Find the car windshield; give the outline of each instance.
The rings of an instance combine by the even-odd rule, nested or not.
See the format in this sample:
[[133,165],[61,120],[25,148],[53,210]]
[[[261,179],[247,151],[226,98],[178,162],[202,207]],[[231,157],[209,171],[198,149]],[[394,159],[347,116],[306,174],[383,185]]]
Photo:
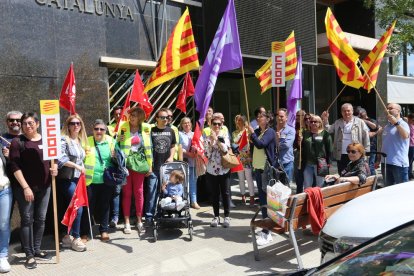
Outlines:
[[414,275],[414,224],[410,224],[409,226],[399,230],[385,237],[367,245],[356,251],[340,259],[319,271],[315,271],[313,275],[399,275]]

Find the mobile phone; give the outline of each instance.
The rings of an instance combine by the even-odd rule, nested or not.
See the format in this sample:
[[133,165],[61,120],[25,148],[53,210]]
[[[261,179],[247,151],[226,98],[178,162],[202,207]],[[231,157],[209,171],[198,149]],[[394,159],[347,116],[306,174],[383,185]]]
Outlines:
[[223,137],[222,136],[218,136],[217,138],[219,142],[220,141],[221,143],[225,143],[225,141]]

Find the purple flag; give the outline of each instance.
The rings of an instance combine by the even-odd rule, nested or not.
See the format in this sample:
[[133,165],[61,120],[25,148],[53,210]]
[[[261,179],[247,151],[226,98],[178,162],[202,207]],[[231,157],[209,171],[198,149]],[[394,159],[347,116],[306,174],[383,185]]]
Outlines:
[[206,113],[209,106],[216,82],[218,73],[235,69],[242,66],[242,61],[238,31],[234,4],[234,0],[229,0],[227,7],[221,20],[201,71],[200,75],[196,84],[194,97],[196,105],[196,109],[199,113],[200,117],[199,118],[200,127],[203,127]]
[[299,46],[298,59],[297,66],[296,70],[295,77],[292,82],[290,93],[287,100],[288,120],[288,125],[295,127],[296,120],[297,104],[298,100],[302,99],[302,64],[301,49]]

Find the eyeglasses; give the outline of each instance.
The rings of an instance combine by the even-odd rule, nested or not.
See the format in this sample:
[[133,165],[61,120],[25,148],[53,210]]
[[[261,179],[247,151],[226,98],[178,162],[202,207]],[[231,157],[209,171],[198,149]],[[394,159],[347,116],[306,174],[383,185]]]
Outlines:
[[311,124],[316,124],[320,122],[317,121],[310,121]]
[[79,126],[82,124],[79,122],[69,122],[70,127],[71,126],[76,126],[74,125]]
[[22,120],[18,119],[12,119],[10,118],[6,120],[11,123],[13,122],[17,122],[18,123]]
[[349,153],[354,154],[358,153],[360,151],[352,150],[347,150],[348,155]]
[[304,120],[310,120],[310,117],[305,117]]
[[159,119],[163,120],[167,120],[168,118],[168,116],[158,116]]
[[222,124],[223,123],[213,122],[212,125],[215,126],[221,126]]
[[106,129],[104,128],[94,128],[95,131],[106,131]]
[[23,127],[24,126],[28,126],[33,127],[36,123],[34,121],[31,121],[27,122],[22,122]]

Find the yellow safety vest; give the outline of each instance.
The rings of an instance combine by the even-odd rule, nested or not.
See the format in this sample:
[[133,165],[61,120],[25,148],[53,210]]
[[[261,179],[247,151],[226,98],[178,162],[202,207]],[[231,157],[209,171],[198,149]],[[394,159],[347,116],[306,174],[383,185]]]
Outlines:
[[[152,153],[151,138],[151,126],[147,123],[142,123],[141,126],[141,133],[143,140],[144,150],[145,156],[146,154],[146,159],[150,167],[152,167],[153,159]],[[124,122],[120,127],[121,134],[123,130],[124,133],[124,141],[119,141],[119,144],[121,149],[125,154],[125,156],[128,156],[130,151],[132,137],[130,131],[130,127],[129,122]]]
[[[85,166],[85,172],[86,184],[87,186],[91,184],[93,179],[94,171],[96,160],[96,150],[93,136],[89,136],[87,139],[88,143],[86,147],[85,148],[86,156],[84,164]],[[110,136],[105,134],[104,141],[107,141],[111,150],[111,152],[115,145],[114,143],[114,139]]]
[[[221,136],[222,135],[226,135],[230,140],[228,128],[224,125],[223,125],[220,131]],[[211,132],[211,128],[209,127],[207,127],[203,129],[203,133],[201,133],[205,136],[203,137],[207,137],[210,136]]]
[[108,124],[107,128],[110,136],[114,137],[116,133],[114,132],[116,125],[116,123],[113,123],[109,125]]

